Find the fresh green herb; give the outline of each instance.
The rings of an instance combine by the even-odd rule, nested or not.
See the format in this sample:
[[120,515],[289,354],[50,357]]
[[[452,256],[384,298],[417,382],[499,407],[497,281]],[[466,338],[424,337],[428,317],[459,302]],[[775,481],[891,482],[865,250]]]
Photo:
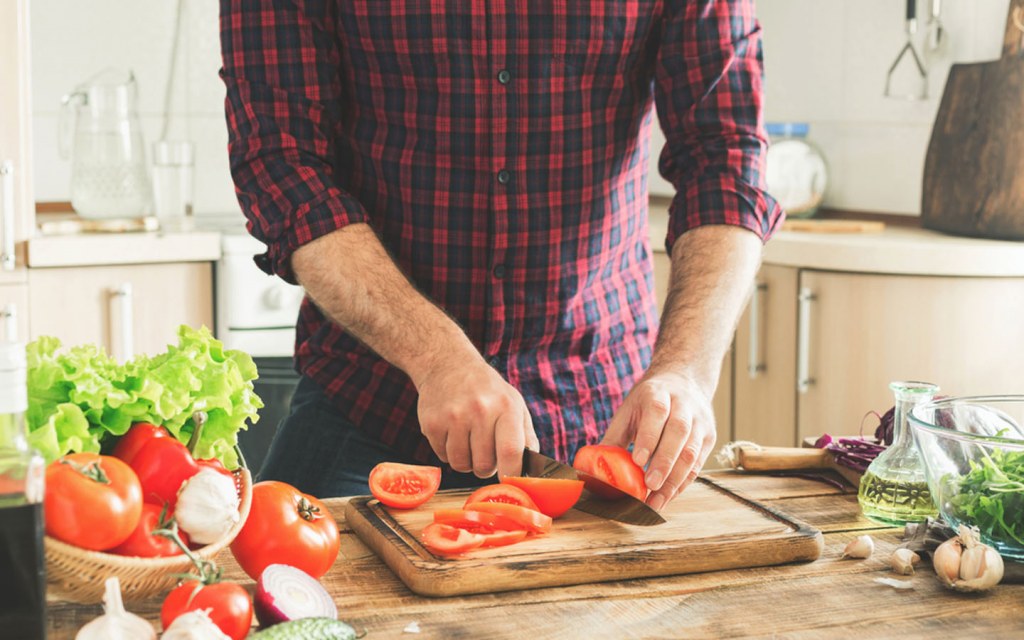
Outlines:
[[1024,453],[994,449],[990,454],[986,452],[980,461],[970,460],[971,470],[959,480],[959,494],[950,499],[956,517],[978,527],[983,537],[989,540],[1024,547]]
[[230,469],[239,466],[234,450],[239,429],[247,428],[246,422],[256,422],[262,403],[254,391],[252,381],[257,378],[257,369],[251,357],[241,351],[227,350],[205,327],[198,330],[183,325],[178,332],[178,344],[169,346],[166,352],[152,357],[140,356],[121,366],[95,345],[79,345],[60,352],[61,342],[54,337],[42,337],[27,346],[29,407],[26,415],[30,442],[49,462],[69,452],[99,452],[104,440],[122,435],[136,422],[150,422],[164,426],[182,442],[187,442],[194,430],[193,412],[204,411],[207,419],[194,452],[197,458],[218,458]]

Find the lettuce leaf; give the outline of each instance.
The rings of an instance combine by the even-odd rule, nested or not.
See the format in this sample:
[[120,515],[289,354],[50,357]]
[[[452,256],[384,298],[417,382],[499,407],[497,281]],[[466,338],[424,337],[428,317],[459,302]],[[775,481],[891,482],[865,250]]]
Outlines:
[[230,469],[239,466],[235,448],[239,431],[258,420],[258,410],[264,406],[252,387],[258,373],[251,356],[239,351],[228,350],[204,327],[197,330],[183,325],[178,329],[178,344],[169,346],[166,352],[152,357],[140,356],[121,366],[95,345],[80,345],[61,352],[59,339],[43,336],[27,346],[29,407],[26,417],[32,443],[49,462],[69,452],[99,451],[101,446],[126,432],[133,423],[145,421],[163,425],[182,442],[188,442],[195,428],[193,413],[204,410],[208,417],[194,450],[197,458],[217,457]]

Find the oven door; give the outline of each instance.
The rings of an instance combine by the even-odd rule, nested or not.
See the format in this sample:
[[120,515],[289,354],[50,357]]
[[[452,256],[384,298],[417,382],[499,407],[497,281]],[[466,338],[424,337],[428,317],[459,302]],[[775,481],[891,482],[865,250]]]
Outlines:
[[290,410],[291,399],[299,379],[299,374],[293,369],[292,357],[253,357],[259,373],[258,379],[254,381],[254,390],[264,403],[264,407],[259,412],[260,417],[257,423],[239,433],[239,446],[253,475],[258,473],[266,457],[270,445],[279,426]]

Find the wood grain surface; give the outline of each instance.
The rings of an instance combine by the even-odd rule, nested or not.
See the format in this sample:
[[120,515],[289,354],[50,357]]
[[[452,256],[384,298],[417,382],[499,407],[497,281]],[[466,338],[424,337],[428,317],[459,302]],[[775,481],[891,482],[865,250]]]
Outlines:
[[515,590],[778,564],[817,559],[823,545],[821,533],[788,516],[743,497],[703,478],[663,511],[666,523],[651,527],[629,526],[573,510],[555,521],[552,531],[509,547],[479,549],[452,559],[435,555],[418,542],[420,533],[433,519],[434,509],[461,509],[470,491],[439,492],[430,502],[414,510],[393,510],[368,497],[351,499],[344,514],[347,522],[413,592],[430,597]]
[[[1024,585],[1002,585],[982,596],[959,594],[942,589],[927,562],[910,578],[914,588],[901,592],[874,582],[877,577],[892,577],[887,559],[900,540],[900,529],[882,528],[859,516],[855,492],[800,478],[779,478],[725,471],[711,476],[717,483],[787,513],[797,513],[812,526],[824,530],[825,549],[816,562],[468,596],[429,598],[415,595],[359,539],[344,520],[345,499],[327,502],[342,531],[342,551],[332,570],[320,580],[333,596],[342,618],[367,634],[366,640],[405,638],[420,640],[469,638],[551,640],[570,638],[606,639],[705,638],[855,638],[862,640],[881,638],[1024,638]],[[101,608],[51,600],[49,612],[49,640],[71,640],[79,628],[101,612]],[[876,541],[876,553],[868,560],[840,560],[843,548],[854,536],[868,532]],[[219,559],[227,578],[253,586],[226,552]],[[132,606],[132,610],[159,625],[160,598]],[[403,632],[410,623],[418,623],[419,635]]]
[[1024,59],[1021,55],[1021,41],[1024,34],[1018,26],[1024,16],[1024,0],[1011,0],[1009,7],[1002,58],[991,62],[952,65],[934,125],[926,157],[922,197],[922,227],[964,235],[1006,239],[1024,239],[1024,126],[1020,126],[1024,100]]

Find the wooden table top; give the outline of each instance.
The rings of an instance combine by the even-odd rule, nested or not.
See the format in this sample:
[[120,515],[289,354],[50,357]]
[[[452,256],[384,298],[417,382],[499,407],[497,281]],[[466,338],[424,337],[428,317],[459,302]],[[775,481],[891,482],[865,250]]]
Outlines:
[[[1024,585],[1000,585],[986,595],[961,595],[942,588],[926,562],[912,578],[912,590],[899,590],[874,582],[878,577],[893,577],[887,561],[903,530],[882,528],[860,516],[854,489],[844,491],[812,480],[715,472],[715,480],[751,498],[801,519],[824,533],[825,548],[821,558],[813,563],[439,599],[413,595],[344,523],[343,500],[329,501],[343,533],[340,559],[322,581],[335,598],[341,619],[368,633],[367,640],[382,638],[528,638],[532,640],[572,638],[722,638],[767,637],[804,638],[845,637],[869,638],[916,637],[1003,638],[1024,637]],[[79,628],[101,612],[101,607],[53,601],[49,607],[50,640],[72,639]],[[876,552],[869,560],[839,560],[842,550],[852,538],[867,532],[875,538]],[[155,622],[159,621],[159,599],[131,605],[130,610]],[[219,558],[228,578],[252,585],[226,552]],[[420,634],[403,632],[412,623],[418,623]]]

